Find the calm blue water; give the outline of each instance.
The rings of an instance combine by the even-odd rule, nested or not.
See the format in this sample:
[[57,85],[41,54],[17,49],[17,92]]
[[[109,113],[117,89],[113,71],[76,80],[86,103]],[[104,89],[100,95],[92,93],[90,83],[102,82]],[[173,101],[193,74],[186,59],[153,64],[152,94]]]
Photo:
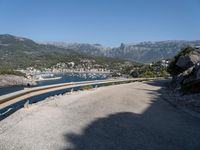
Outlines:
[[[8,106],[6,108],[0,109],[0,121],[4,119],[19,109],[23,107],[26,102],[29,101],[30,104],[37,103],[35,102],[41,101],[50,96],[51,96],[62,94],[71,91],[70,87],[69,89],[66,89],[54,91],[42,94],[25,99],[21,101]],[[58,75],[56,76],[60,76],[63,78],[56,80],[51,80],[39,81],[37,86],[35,87],[40,86],[49,85],[63,83],[72,82],[87,81],[98,80],[107,79],[108,77],[109,76],[99,75],[101,74],[93,76],[92,76],[88,74],[87,75],[83,74],[66,74],[62,75]],[[15,87],[10,87],[0,88],[0,95],[2,95],[14,92],[21,90],[25,89],[24,88],[23,86],[13,86]],[[74,91],[79,90],[80,90],[80,87],[76,87],[78,88],[73,88]],[[94,86],[95,88],[95,85]]]
[[[76,82],[85,81],[100,80],[108,78],[106,77],[108,76],[104,76],[100,74],[93,76],[92,76],[89,74],[75,74],[70,73],[66,74],[61,74],[55,75],[55,77],[57,76],[62,77],[61,79],[53,80],[48,80],[36,82],[39,83],[34,87],[49,85],[57,84],[61,83]],[[22,86],[14,86],[12,87],[8,87],[0,88],[0,96],[14,92],[21,90],[22,90],[26,87]]]

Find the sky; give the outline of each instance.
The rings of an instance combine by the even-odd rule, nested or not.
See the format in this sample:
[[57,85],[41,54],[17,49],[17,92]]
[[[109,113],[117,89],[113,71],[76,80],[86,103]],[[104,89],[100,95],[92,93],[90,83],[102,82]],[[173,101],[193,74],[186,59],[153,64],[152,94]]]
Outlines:
[[200,40],[200,0],[0,0],[0,34],[12,34],[18,36],[30,38],[36,41],[59,41],[70,42],[93,43],[98,43],[103,45],[112,47],[121,45],[119,43],[132,43],[146,41],[180,40]]

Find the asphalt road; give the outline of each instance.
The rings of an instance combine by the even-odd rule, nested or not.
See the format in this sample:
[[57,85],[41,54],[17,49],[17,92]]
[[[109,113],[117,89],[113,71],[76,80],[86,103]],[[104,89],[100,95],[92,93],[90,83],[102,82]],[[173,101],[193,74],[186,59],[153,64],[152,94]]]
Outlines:
[[173,107],[163,100],[160,92],[163,82],[155,81],[157,82],[148,82],[144,83],[140,82],[104,87],[93,90],[70,94],[49,99],[32,106],[30,108],[22,109],[0,122],[0,150],[7,150],[66,150],[64,149],[73,150],[200,150],[200,120]]

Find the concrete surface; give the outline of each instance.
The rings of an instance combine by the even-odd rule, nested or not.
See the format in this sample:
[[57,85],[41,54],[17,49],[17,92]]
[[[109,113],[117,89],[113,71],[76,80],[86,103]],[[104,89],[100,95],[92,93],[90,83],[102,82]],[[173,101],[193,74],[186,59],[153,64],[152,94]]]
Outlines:
[[200,150],[200,120],[176,109],[164,101],[161,97],[160,92],[163,82],[156,81],[147,83],[138,82],[99,88],[87,91],[73,93],[62,96],[53,97],[25,109],[22,109],[0,122],[0,150],[51,150],[58,149],[62,150],[66,149],[71,150]]
[[[155,81],[155,78],[133,78],[129,79],[107,79],[103,80],[85,81],[77,82],[65,83],[49,85],[36,87],[31,88],[27,88],[23,90],[18,91],[0,96],[0,110],[10,106],[11,105],[22,101],[23,100],[46,93],[55,91],[67,89],[80,87],[82,86],[95,85],[99,85],[109,83],[131,82],[140,81],[150,80],[154,79]],[[1,110],[0,112],[2,113]]]

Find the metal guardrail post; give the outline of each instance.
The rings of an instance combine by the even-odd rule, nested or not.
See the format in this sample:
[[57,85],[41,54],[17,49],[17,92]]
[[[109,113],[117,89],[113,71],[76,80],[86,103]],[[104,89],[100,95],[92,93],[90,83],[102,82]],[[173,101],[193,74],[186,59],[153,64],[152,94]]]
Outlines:
[[28,99],[24,105],[24,108],[29,108],[29,101]]
[[71,89],[71,93],[73,93],[74,89],[72,87]]

